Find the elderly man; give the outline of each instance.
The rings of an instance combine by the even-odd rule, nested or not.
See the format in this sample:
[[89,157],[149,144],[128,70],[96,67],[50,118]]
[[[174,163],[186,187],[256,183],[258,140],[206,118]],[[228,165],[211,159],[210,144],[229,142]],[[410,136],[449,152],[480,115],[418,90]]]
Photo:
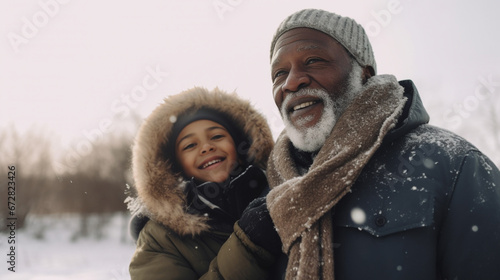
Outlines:
[[[270,267],[281,249],[286,254],[285,261],[273,264],[291,279],[500,279],[500,170],[474,146],[455,134],[427,124],[429,119],[414,84],[408,80],[398,82],[393,75],[376,75],[376,64],[370,43],[362,27],[353,20],[326,11],[308,9],[292,14],[281,23],[271,44],[271,73],[274,99],[287,127],[279,137],[268,163],[268,177],[271,189],[267,197],[251,204],[236,226],[236,237],[225,248],[233,248],[234,263],[226,262],[221,267],[243,271],[251,266]],[[274,254],[275,258],[270,258],[252,245]],[[246,246],[252,248],[246,252],[235,250]],[[253,253],[256,261],[252,261],[249,252]],[[273,227],[273,223],[279,235],[279,240]]]

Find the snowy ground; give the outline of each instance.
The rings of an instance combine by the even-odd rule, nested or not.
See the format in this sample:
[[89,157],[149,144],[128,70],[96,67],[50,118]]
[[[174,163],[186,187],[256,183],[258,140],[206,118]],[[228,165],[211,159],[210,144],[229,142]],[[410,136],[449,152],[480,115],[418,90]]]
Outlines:
[[[9,235],[0,234],[0,254],[2,255],[0,265],[0,279],[11,280],[64,280],[68,279],[77,280],[89,279],[94,280],[121,280],[130,279],[128,272],[128,265],[135,248],[132,240],[125,231],[128,217],[121,214],[116,214],[108,217],[104,222],[104,226],[99,226],[103,221],[94,216],[88,220],[89,236],[75,238],[81,226],[81,221],[79,217],[70,215],[43,217],[30,217],[24,229],[16,232],[16,259],[15,272],[9,271],[9,244],[7,244]],[[93,230],[98,226],[103,230],[101,236]]]

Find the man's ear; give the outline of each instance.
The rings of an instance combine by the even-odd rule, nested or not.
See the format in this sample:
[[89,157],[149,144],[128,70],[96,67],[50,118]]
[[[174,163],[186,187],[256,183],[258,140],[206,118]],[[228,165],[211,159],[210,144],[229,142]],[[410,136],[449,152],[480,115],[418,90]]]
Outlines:
[[363,71],[362,78],[363,84],[366,83],[366,82],[370,77],[375,76],[375,72],[373,68],[374,67],[369,66],[365,66],[364,68],[363,66]]

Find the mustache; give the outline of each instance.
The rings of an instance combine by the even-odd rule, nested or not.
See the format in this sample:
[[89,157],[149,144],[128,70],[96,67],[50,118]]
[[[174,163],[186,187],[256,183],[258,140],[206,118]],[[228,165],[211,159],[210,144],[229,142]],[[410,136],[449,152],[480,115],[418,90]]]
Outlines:
[[287,112],[287,108],[289,107],[289,104],[293,98],[305,96],[314,96],[320,99],[322,99],[325,104],[330,102],[332,101],[327,91],[323,89],[317,89],[303,88],[298,91],[287,95],[282,103],[280,110],[282,117],[285,117]]

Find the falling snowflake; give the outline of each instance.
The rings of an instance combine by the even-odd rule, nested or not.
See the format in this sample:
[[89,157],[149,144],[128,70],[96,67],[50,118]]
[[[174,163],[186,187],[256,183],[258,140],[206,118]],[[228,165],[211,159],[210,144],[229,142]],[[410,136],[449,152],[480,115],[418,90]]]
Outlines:
[[360,208],[356,207],[351,210],[351,219],[357,224],[364,224],[366,220],[366,215],[364,211]]

